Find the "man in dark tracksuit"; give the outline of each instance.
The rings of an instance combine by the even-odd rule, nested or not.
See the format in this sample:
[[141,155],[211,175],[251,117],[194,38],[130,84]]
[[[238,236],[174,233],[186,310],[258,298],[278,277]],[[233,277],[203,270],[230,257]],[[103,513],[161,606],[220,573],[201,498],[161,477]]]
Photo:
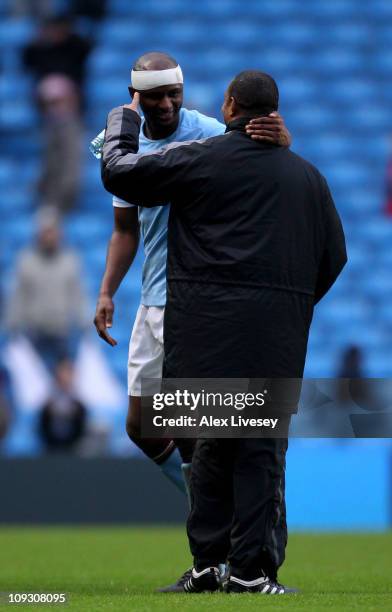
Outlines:
[[[176,143],[152,154],[137,155],[140,122],[136,100],[128,107],[115,108],[109,115],[103,152],[102,175],[104,186],[116,196],[143,206],[152,206],[171,201],[168,235],[167,283],[168,291],[164,329],[165,354],[164,377],[169,378],[300,378],[303,374],[309,329],[315,305],[331,287],[346,262],[345,240],[341,224],[326,182],[315,167],[286,148],[252,141],[243,129],[251,117],[272,112],[278,108],[278,89],[272,77],[257,71],[246,71],[237,76],[228,87],[222,109],[228,129],[224,135],[190,143]],[[228,557],[232,572],[227,590],[279,594],[286,592],[277,582],[277,570],[283,561],[286,542],[285,519],[281,511],[284,492],[284,475],[287,440],[280,438],[198,440],[192,464],[192,482],[193,503],[188,522],[188,534],[195,565],[190,579],[183,588],[189,592],[217,589],[217,564]]]

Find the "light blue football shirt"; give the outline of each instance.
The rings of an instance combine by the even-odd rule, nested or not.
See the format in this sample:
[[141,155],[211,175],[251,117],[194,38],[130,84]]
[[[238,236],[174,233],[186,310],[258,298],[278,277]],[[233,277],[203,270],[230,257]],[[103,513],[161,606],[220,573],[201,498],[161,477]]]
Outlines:
[[[166,269],[167,247],[167,230],[169,211],[169,205],[150,208],[139,207],[138,215],[143,242],[145,259],[143,266],[141,303],[146,306],[164,306],[166,302]],[[143,134],[144,119],[142,119],[139,141],[139,152],[143,153],[158,149],[170,143],[207,138],[223,134],[226,129],[225,125],[213,118],[208,117],[195,110],[189,110],[182,107],[177,130],[167,138],[159,140],[150,140]],[[120,207],[127,207],[132,205],[114,196],[112,205]]]

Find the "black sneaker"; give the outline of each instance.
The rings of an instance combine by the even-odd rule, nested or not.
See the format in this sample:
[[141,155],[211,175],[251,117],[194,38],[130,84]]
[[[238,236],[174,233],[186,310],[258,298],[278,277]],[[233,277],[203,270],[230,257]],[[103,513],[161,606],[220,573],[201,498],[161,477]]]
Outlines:
[[221,590],[221,577],[218,567],[209,567],[198,573],[193,567],[190,577],[183,585],[183,590],[187,593],[192,593],[213,592]]
[[231,575],[226,587],[226,593],[259,593],[269,595],[280,595],[298,592],[294,589],[290,589],[270,579],[266,576],[263,576],[257,579],[250,581],[246,581]]
[[184,592],[184,584],[188,581],[192,574],[192,568],[188,568],[183,574],[175,583],[166,587],[164,587],[157,589],[157,592],[165,593],[176,592]]

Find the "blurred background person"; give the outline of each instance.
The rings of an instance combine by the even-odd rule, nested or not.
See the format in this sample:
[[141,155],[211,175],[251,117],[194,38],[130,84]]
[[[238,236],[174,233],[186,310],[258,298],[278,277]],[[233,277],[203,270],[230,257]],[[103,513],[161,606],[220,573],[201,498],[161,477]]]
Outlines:
[[42,79],[38,86],[37,92],[39,105],[42,113],[44,136],[44,142],[42,172],[38,187],[40,199],[42,205],[56,208],[60,213],[65,213],[74,207],[79,191],[82,160],[83,134],[83,128],[79,110],[79,99],[77,85],[69,77],[58,74],[51,74]]
[[72,17],[67,14],[61,14],[44,20],[36,38],[24,47],[22,55],[24,66],[33,76],[37,82],[49,74],[63,74],[73,80],[82,92],[85,77],[86,63],[92,47],[91,41],[74,30]]
[[356,345],[350,345],[344,349],[341,357],[341,361],[337,375],[338,378],[361,378],[365,376],[364,372],[363,363],[363,356],[362,351],[360,347]]
[[[356,379],[356,388],[359,389],[361,385],[361,380],[366,376],[363,364],[363,356],[362,349],[357,345],[348,345],[343,351],[337,373],[336,388],[336,398],[342,408],[344,404],[349,404],[351,400],[351,395],[350,388],[352,379]],[[362,387],[363,402],[365,401],[366,393],[366,381],[363,382]]]
[[65,247],[62,243],[59,221],[53,211],[42,211],[39,219],[35,244],[21,251],[15,273],[15,289],[9,300],[6,317],[6,325],[9,332],[18,332],[27,336],[48,368],[53,371],[57,363],[66,357],[74,355],[77,349],[78,335],[87,325],[87,303],[81,280],[80,263],[78,255]]
[[[59,3],[54,0],[8,0],[10,13],[15,17],[20,17],[29,16],[42,19],[52,16]],[[103,18],[106,12],[107,0],[67,0],[66,4],[70,15],[76,17],[81,16],[92,20],[97,21]]]
[[74,387],[74,367],[70,360],[65,359],[58,363],[55,370],[55,384],[50,397],[41,410],[39,415],[38,428],[40,438],[48,452],[61,451],[74,451],[86,433],[87,412],[83,403],[76,398]]
[[90,19],[97,22],[103,19],[106,14],[107,6],[107,0],[70,0],[70,12],[76,17],[80,16],[86,18]]
[[9,427],[11,419],[11,408],[9,398],[9,380],[8,373],[0,362],[0,455],[1,453],[2,441],[4,440],[7,434]]
[[52,0],[8,0],[10,13],[15,17],[31,16],[43,19],[48,17],[52,13],[53,9],[54,1]]

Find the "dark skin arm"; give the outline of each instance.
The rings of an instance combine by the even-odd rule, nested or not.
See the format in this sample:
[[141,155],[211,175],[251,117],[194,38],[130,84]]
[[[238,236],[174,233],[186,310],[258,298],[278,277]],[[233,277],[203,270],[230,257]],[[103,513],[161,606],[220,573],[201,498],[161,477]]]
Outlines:
[[94,322],[98,335],[111,346],[115,346],[117,343],[115,339],[111,337],[107,330],[112,327],[114,308],[113,297],[130,267],[136,254],[139,241],[138,207],[125,208],[114,207],[114,229],[108,247],[105,270],[101,285],[99,296],[97,302],[96,311]]
[[246,132],[252,139],[277,144],[284,147],[290,147],[292,141],[290,133],[286,127],[283,119],[278,112],[272,112],[269,116],[263,117],[259,117],[252,119],[246,127]]

